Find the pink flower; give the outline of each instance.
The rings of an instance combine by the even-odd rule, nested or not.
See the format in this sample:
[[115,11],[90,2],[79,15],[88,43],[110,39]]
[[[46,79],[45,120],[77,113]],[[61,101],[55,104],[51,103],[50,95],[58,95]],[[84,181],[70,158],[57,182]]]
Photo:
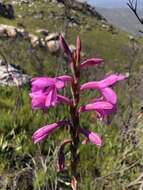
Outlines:
[[92,144],[96,144],[97,146],[101,146],[102,145],[102,141],[98,134],[94,132],[89,131],[83,128],[81,128],[80,127],[79,132],[85,136]]
[[[72,80],[70,76],[66,75],[62,75],[64,76],[61,76],[53,78],[45,77],[41,77],[33,78],[32,81],[32,89],[30,94],[29,94],[32,99],[32,108],[35,109],[47,109],[51,106],[55,106],[59,101],[60,103],[59,99],[63,102],[64,101],[63,98],[57,97],[58,96],[57,91],[59,89],[60,89],[64,88],[65,82],[68,82]],[[66,101],[65,101],[66,103],[68,102]]]
[[65,52],[70,60],[71,62],[72,58],[72,53],[69,47],[64,39],[62,35],[61,34],[59,38],[61,47]]
[[97,58],[91,58],[89,59],[88,59],[81,63],[80,66],[82,68],[95,65],[103,63],[103,59]]
[[72,142],[71,140],[65,140],[60,146],[58,154],[58,164],[57,162],[58,169],[59,171],[63,171],[65,167],[65,155],[64,151],[65,145],[66,145]]
[[66,97],[61,95],[58,95],[57,98],[58,103],[63,103],[69,105],[73,105],[73,101]]
[[59,122],[47,125],[43,127],[38,129],[33,135],[32,138],[34,143],[37,143],[42,141],[43,140],[56,129],[66,124],[68,122],[64,121],[59,121]]
[[117,102],[117,95],[116,94],[111,88],[107,87],[108,88],[104,88],[100,89],[100,91],[105,100],[113,104],[116,104]]
[[39,91],[37,90],[41,90],[45,91],[48,87],[53,87],[54,85],[57,89],[61,89],[64,88],[65,83],[71,81],[72,79],[71,77],[67,75],[62,75],[64,76],[54,77],[56,78],[46,77],[38,77],[32,78],[31,82],[32,88],[32,92]]
[[57,92],[55,87],[51,87],[47,90],[48,91],[42,92],[42,90],[37,91],[29,94],[32,99],[32,108],[35,109],[45,109],[45,110],[47,109],[51,106],[55,106],[57,103]]
[[[95,102],[88,104],[84,106],[82,106],[79,108],[79,112],[95,111],[97,116],[97,118],[101,119],[99,120],[103,120],[105,121],[107,116],[115,111],[114,107],[115,107],[114,105],[109,102],[105,101],[98,101],[99,99],[99,98],[94,100]],[[102,97],[100,98],[101,100],[102,98]]]
[[102,120],[107,121],[107,116],[111,114],[116,112],[117,96],[116,94],[111,88],[107,87],[108,88],[104,88],[99,90],[101,94],[101,97],[93,99],[92,102],[95,103],[101,101],[106,101],[112,104],[114,106],[110,109],[96,109],[97,115],[97,117],[101,119]]
[[94,89],[101,89],[111,86],[117,82],[121,80],[124,80],[125,78],[125,76],[121,75],[113,74],[109,76],[108,76],[104,79],[100,81],[93,81],[86,83],[82,85],[81,86],[80,90],[83,91],[83,90]]
[[79,112],[93,111],[100,110],[111,110],[113,107],[114,106],[110,103],[106,101],[99,101],[97,102],[91,103],[84,106],[82,106],[79,108]]

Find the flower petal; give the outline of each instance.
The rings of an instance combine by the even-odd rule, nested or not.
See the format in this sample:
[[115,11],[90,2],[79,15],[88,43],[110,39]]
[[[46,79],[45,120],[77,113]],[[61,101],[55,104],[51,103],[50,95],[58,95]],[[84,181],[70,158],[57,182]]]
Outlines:
[[41,91],[37,91],[29,94],[32,99],[32,108],[35,109],[45,109],[45,106],[46,96],[47,98],[46,94],[45,94],[40,90]]
[[95,65],[103,63],[103,59],[97,58],[90,58],[92,59],[88,59],[81,63],[80,68],[81,66],[81,68]]
[[100,89],[108,87],[121,80],[124,80],[126,77],[122,75],[113,74],[100,81],[93,81],[86,83],[82,85],[81,86],[80,90],[83,91],[83,90],[92,89]]
[[55,81],[55,79],[54,78],[46,77],[35,77],[37,78],[33,78],[31,81],[32,87],[32,92],[33,92],[44,89],[44,88],[54,85]]
[[100,102],[91,103],[84,106],[82,106],[79,108],[79,112],[91,111],[102,110],[109,110],[113,108],[113,105],[110,103],[106,101],[98,101]]
[[69,47],[64,39],[62,35],[61,34],[59,38],[61,47],[65,52],[70,60],[72,59],[72,52],[71,52]]
[[68,105],[72,105],[73,103],[73,101],[66,97],[61,95],[57,95],[57,100],[59,103],[63,103]]
[[107,88],[100,89],[101,92],[105,99],[106,100],[111,103],[114,104],[118,103],[117,102],[117,96],[115,92],[110,88],[107,87]]
[[46,99],[45,105],[46,107],[55,106],[57,102],[57,92],[55,87],[52,87],[50,90],[50,91],[47,96]]
[[64,82],[64,83],[67,82],[71,82],[72,81],[72,77],[68,75],[63,75],[55,78]]
[[65,156],[64,151],[65,145],[66,145],[72,142],[71,140],[65,140],[60,146],[58,154],[58,161],[57,166],[58,164],[58,169],[59,171],[63,171],[65,166]]
[[102,141],[98,134],[94,132],[89,131],[83,128],[80,128],[79,131],[81,133],[86,136],[86,137],[92,144],[96,144],[97,146],[101,146],[102,145]]
[[39,129],[33,134],[32,138],[34,143],[37,143],[43,140],[57,128],[65,124],[65,121],[59,121],[59,122],[47,125]]

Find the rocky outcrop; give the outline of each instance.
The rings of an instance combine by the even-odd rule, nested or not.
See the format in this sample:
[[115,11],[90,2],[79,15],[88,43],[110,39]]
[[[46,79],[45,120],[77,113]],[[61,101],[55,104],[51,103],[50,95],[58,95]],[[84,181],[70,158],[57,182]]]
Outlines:
[[[19,36],[20,36],[25,39],[29,40],[30,43],[33,48],[39,47],[43,47],[43,48],[47,49],[48,52],[52,54],[58,54],[60,52],[60,48],[59,37],[60,34],[55,32],[51,33],[49,33],[47,29],[39,29],[35,32],[42,34],[42,37],[40,37],[37,35],[30,33],[29,33],[22,28],[17,28],[19,27],[12,26],[1,24],[0,25],[0,37],[15,38]],[[75,46],[71,45],[71,50],[75,50]],[[65,35],[62,32],[63,36]]]
[[[92,16],[96,17],[98,20],[106,20],[101,14],[96,11],[96,8],[91,6],[85,2],[83,3],[84,2],[80,2],[76,0],[72,0],[72,2],[70,6],[70,10],[71,9],[82,12],[82,13]],[[66,5],[66,0],[56,0],[58,4],[59,3]]]
[[51,53],[56,53],[58,52],[60,47],[59,42],[59,33],[49,33],[48,30],[43,30],[45,29],[40,30],[40,29],[35,32],[37,32],[43,34],[43,37],[40,38],[39,36],[31,33],[29,33],[23,29],[13,26],[6,25],[0,24],[0,37],[15,38],[20,35],[22,37],[30,41],[31,44],[34,48],[39,46],[40,47],[44,47]]
[[15,26],[6,25],[2,24],[0,24],[0,37],[5,37],[14,38],[18,36],[20,33],[21,36],[25,36],[25,32],[24,29],[15,27]]
[[15,65],[8,64],[2,59],[0,59],[0,86],[21,86],[28,83],[30,78],[30,77],[22,72],[23,71],[19,69],[14,66]]

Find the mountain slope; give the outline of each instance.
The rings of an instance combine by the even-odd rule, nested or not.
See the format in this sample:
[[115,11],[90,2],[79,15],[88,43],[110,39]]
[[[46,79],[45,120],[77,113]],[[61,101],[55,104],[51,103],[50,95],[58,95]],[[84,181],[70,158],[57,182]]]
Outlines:
[[[139,30],[143,30],[143,27],[139,22],[135,16],[129,9],[130,8],[109,8],[111,9],[105,8],[97,8],[97,9],[99,12],[101,14],[112,24],[118,28],[122,28],[121,29],[135,35],[141,35],[141,33],[139,33]],[[139,10],[139,14],[142,18],[143,16],[143,10]]]

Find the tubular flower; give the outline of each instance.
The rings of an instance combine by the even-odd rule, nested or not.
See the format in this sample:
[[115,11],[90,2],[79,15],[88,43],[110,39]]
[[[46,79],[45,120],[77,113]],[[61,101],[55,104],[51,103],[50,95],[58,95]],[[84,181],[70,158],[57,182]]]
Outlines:
[[72,53],[70,49],[62,35],[61,34],[59,38],[61,47],[63,50],[63,52],[64,50],[70,60],[71,62],[72,58]]
[[47,109],[51,106],[55,106],[57,102],[57,92],[55,87],[53,86],[54,87],[49,87],[49,89],[48,89],[44,92],[41,90],[34,92],[29,94],[32,99],[32,108],[35,109],[42,109],[46,110]]
[[[31,81],[32,85],[32,89],[30,94],[29,94],[32,99],[32,108],[35,109],[47,109],[51,106],[55,106],[58,102],[61,102],[58,100],[63,98],[58,98],[57,90],[60,89],[64,88],[66,82],[70,82],[72,79],[71,77],[67,75],[62,75],[64,76],[61,76],[53,78],[45,77],[41,77],[33,78]],[[65,100],[64,103],[66,102],[67,103]]]
[[98,134],[94,132],[89,131],[83,128],[80,128],[79,131],[79,133],[83,134],[91,143],[97,145],[97,146],[101,146],[102,145],[102,141]]
[[33,92],[41,90],[45,91],[45,89],[46,91],[48,87],[53,87],[54,85],[57,89],[61,89],[65,87],[64,86],[66,82],[70,82],[72,79],[71,77],[67,75],[62,75],[64,76],[54,77],[56,78],[46,77],[38,77],[32,78],[31,82],[32,88],[31,92],[32,91]]
[[58,103],[63,103],[69,105],[73,105],[73,101],[66,97],[61,95],[58,95],[57,98]]
[[113,104],[114,106],[117,102],[117,95],[116,94],[111,88],[107,87],[108,88],[104,88],[100,89],[100,91],[105,100]]
[[43,140],[56,129],[66,124],[68,122],[64,121],[59,121],[59,122],[47,125],[43,127],[38,129],[33,135],[32,138],[34,143],[37,143],[42,141]]
[[89,59],[88,59],[81,63],[80,66],[82,68],[95,65],[103,63],[103,59],[97,58],[91,58]]
[[117,82],[121,80],[124,80],[125,78],[125,76],[116,74],[113,74],[106,77],[106,78],[100,81],[93,81],[86,83],[82,85],[81,86],[80,90],[83,91],[83,90],[94,89],[100,89],[108,87],[113,85]]
[[101,94],[101,97],[93,99],[92,102],[95,103],[99,102],[100,101],[106,101],[112,104],[112,108],[110,109],[96,109],[97,115],[97,117],[101,119],[102,120],[107,120],[107,116],[111,114],[116,112],[117,96],[116,94],[111,88],[107,87],[108,88],[104,88],[99,90]]
[[[116,112],[117,95],[116,94],[110,87],[111,86],[117,82],[121,80],[125,79],[125,76],[121,75],[113,74],[100,81],[94,81],[83,84],[80,89],[81,91],[91,89],[95,89],[99,91],[101,95],[99,98],[95,98],[92,102],[92,103],[86,105],[81,107],[80,110],[80,112],[88,111],[92,111],[95,110],[96,112],[97,118],[98,118],[105,121],[107,120],[107,116],[115,112]],[[110,103],[111,107],[110,106],[107,108],[101,107],[103,106],[103,102],[104,102],[104,106],[108,104],[106,103]],[[101,105],[102,103],[102,106],[98,108],[98,105]]]
[[65,167],[65,155],[64,151],[65,145],[72,143],[72,140],[65,140],[60,146],[58,153],[58,164],[57,162],[58,169],[59,171],[63,171]]
[[114,105],[109,102],[105,101],[97,101],[92,103],[91,103],[84,106],[82,106],[79,108],[79,112],[95,111],[96,113],[97,118],[101,119],[99,120],[103,120],[105,121],[107,116],[112,113],[114,112]]
[[79,112],[93,111],[100,110],[109,110],[113,108],[113,105],[110,103],[106,101],[99,101],[97,102],[88,104],[84,106],[81,106],[79,110]]

